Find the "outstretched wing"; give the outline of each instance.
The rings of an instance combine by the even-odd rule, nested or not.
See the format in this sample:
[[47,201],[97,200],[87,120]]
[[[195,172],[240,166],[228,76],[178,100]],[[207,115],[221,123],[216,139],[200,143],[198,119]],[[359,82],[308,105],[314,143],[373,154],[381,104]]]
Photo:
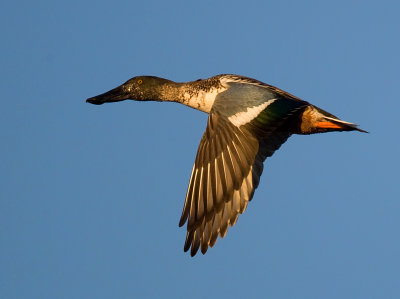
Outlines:
[[209,116],[207,128],[200,142],[181,218],[179,223],[181,227],[188,219],[187,228],[187,234],[184,248],[185,252],[191,247],[191,256],[195,255],[200,245],[203,253],[207,251],[208,246],[214,246],[219,233],[222,238],[226,233],[229,224],[233,225],[236,221],[239,213],[243,213],[252,195],[255,188],[253,181],[251,168],[258,151],[258,141],[254,136],[245,130],[238,128],[223,116],[213,113]]
[[248,88],[238,84],[232,84],[229,89],[216,99],[208,120],[207,128],[200,142],[190,181],[182,214],[179,225],[183,226],[187,220],[187,232],[184,250],[188,251],[191,247],[191,256],[195,255],[200,247],[203,254],[215,244],[218,236],[225,237],[229,225],[233,226],[236,222],[239,214],[244,212],[258,185],[263,168],[263,161],[274,153],[287,139],[291,134],[287,124],[293,114],[309,103],[295,99],[289,99],[278,95],[263,87],[252,87]]
[[193,168],[182,214],[179,225],[183,226],[187,220],[187,233],[184,250],[188,251],[191,246],[191,256],[196,254],[200,246],[203,254],[207,251],[208,247],[214,245],[218,236],[225,237],[229,225],[233,226],[236,222],[239,214],[244,212],[258,185],[263,168],[263,161],[281,146],[291,134],[287,132],[272,131],[260,140],[245,126],[239,128],[234,125],[225,117],[213,113],[209,116],[207,128],[201,140]]

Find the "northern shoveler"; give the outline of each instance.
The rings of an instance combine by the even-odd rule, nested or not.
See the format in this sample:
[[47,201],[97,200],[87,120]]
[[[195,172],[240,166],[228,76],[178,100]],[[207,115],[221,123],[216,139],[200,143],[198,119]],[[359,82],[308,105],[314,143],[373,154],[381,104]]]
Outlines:
[[183,226],[187,220],[187,232],[184,251],[191,249],[191,256],[195,255],[200,247],[203,254],[216,243],[218,235],[225,237],[228,227],[236,223],[239,214],[244,212],[258,185],[263,169],[263,161],[269,157],[293,134],[310,134],[337,131],[365,131],[358,128],[355,124],[344,121],[329,113],[278,88],[248,77],[224,74],[215,76],[207,79],[184,83],[178,83],[165,79],[152,76],[138,76],[130,79],[120,86],[100,95],[87,99],[87,102],[98,105],[108,102],[115,102],[130,99],[138,101],[163,101],[178,102],[209,114],[207,128],[200,142],[192,172],[179,226]]

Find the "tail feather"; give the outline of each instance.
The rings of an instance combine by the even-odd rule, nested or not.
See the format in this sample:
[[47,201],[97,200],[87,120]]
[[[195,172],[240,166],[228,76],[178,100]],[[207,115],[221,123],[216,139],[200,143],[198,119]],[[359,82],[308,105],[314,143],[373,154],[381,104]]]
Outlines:
[[343,128],[343,130],[355,130],[366,133],[370,133],[369,132],[359,128],[358,129],[358,125],[353,123],[347,122],[339,119],[326,116],[324,116],[324,118],[331,122],[336,124]]

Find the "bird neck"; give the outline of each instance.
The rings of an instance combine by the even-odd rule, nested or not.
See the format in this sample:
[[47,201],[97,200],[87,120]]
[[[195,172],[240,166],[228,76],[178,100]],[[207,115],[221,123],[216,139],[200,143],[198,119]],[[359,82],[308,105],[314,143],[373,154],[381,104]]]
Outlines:
[[211,78],[210,79],[193,81],[192,82],[182,83],[171,82],[167,84],[160,86],[160,101],[168,101],[177,102],[198,110],[209,113],[214,103],[215,99],[218,94],[227,88],[222,87],[218,79]]

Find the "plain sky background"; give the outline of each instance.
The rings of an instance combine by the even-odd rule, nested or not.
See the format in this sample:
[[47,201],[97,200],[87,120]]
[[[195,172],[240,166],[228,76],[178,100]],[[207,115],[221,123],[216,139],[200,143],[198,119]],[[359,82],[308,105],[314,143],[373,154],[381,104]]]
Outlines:
[[[2,1],[0,5],[0,91],[0,298],[308,298],[400,298],[400,233],[399,159],[400,5],[397,1],[60,1]],[[129,101],[99,106],[86,104],[85,99],[113,88],[136,75],[154,75],[181,82],[205,78],[222,73],[231,73],[249,76],[279,87],[371,132],[367,134],[355,132],[293,137],[266,163],[260,185],[253,200],[236,225],[204,256],[200,254],[193,258],[183,251],[185,228],[177,228],[197,147],[206,125],[207,114],[176,104]]]

